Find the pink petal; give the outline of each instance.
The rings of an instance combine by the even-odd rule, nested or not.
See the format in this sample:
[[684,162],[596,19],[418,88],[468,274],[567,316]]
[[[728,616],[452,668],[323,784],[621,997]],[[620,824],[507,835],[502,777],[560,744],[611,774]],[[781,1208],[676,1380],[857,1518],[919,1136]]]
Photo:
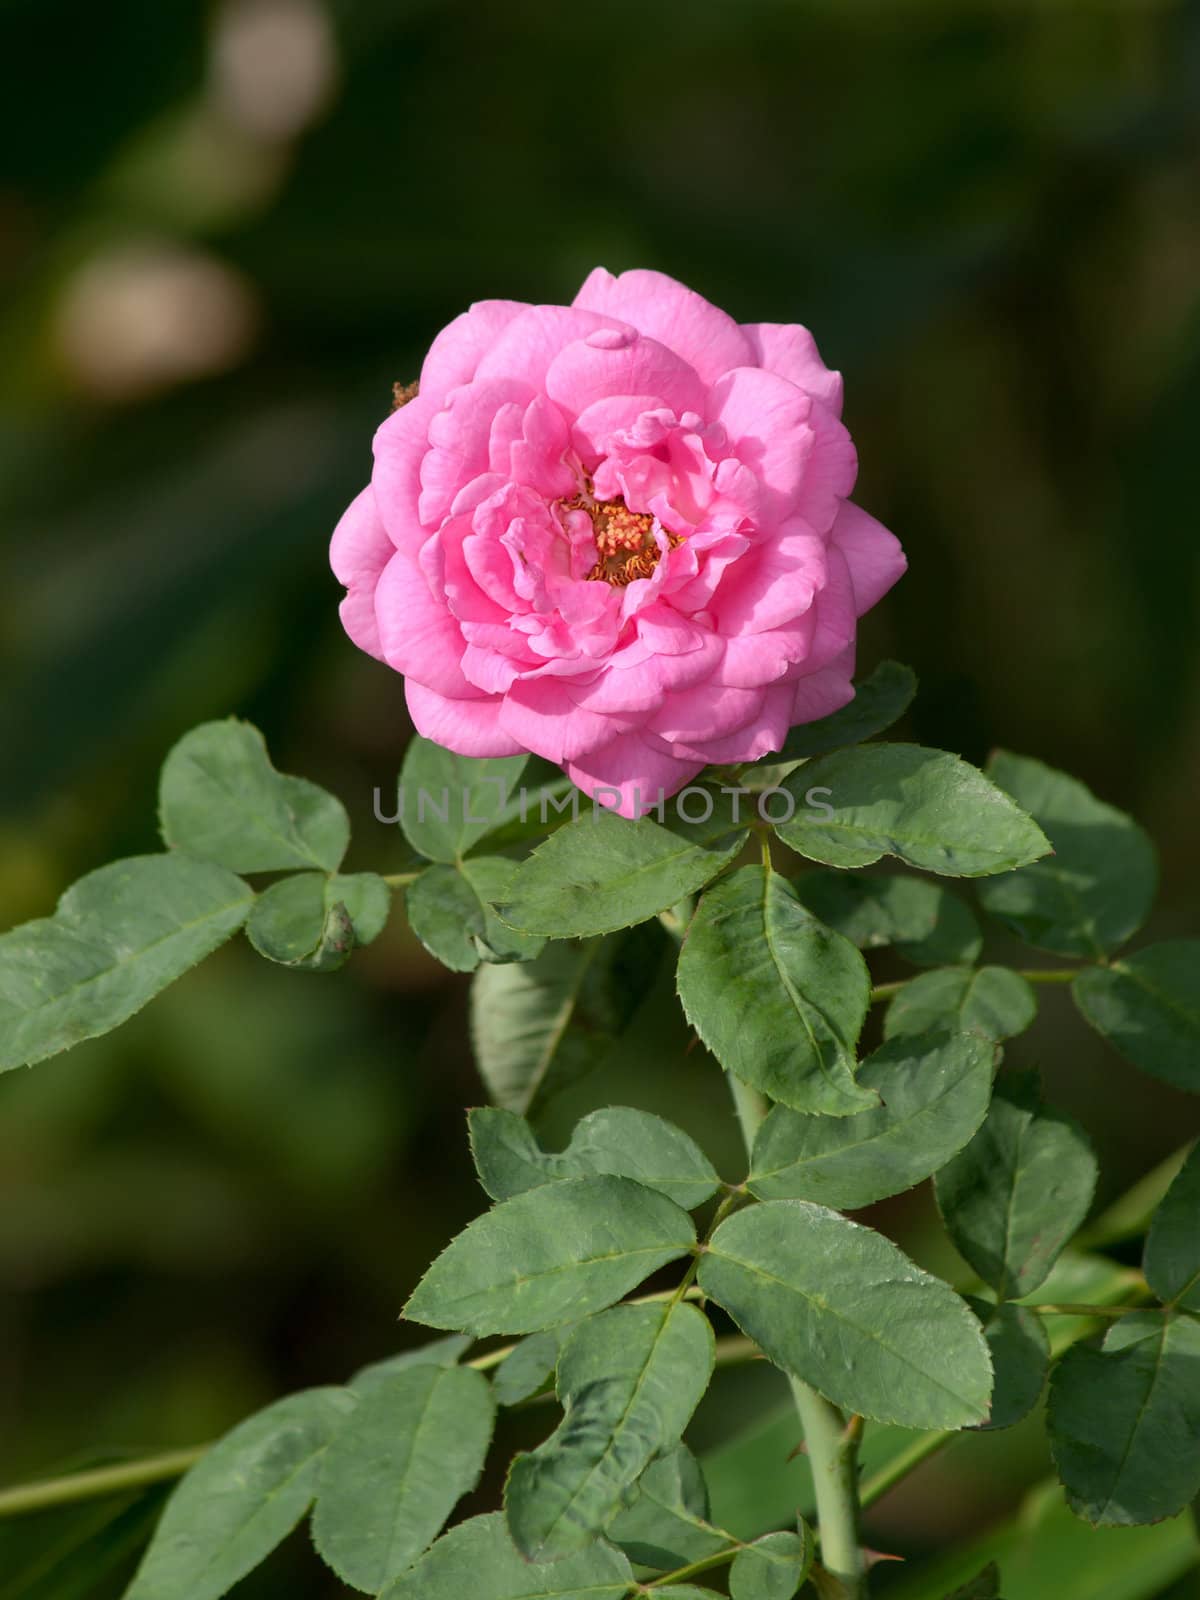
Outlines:
[[429,447],[428,428],[436,409],[434,397],[422,394],[391,414],[376,431],[373,444],[375,466],[372,479],[379,511],[390,537],[397,547],[415,551],[427,536],[428,531],[422,527],[419,511],[421,463]]
[[384,569],[375,592],[376,615],[382,656],[394,669],[415,678],[441,694],[476,699],[481,692],[466,680],[459,665],[466,645],[458,625],[447,609],[444,601],[434,597],[422,572],[405,553],[397,551]]
[[603,268],[594,268],[577,295],[574,304],[624,320],[685,358],[707,385],[732,368],[754,364],[753,346],[732,318],[695,292],[665,274],[639,268],[614,277]]
[[763,708],[765,697],[762,687],[742,688],[723,687],[710,682],[670,695],[659,710],[645,722],[645,727],[672,745],[693,743],[718,738],[747,726],[758,718]]
[[813,722],[832,714],[851,702],[856,695],[852,679],[854,667],[854,650],[852,645],[834,663],[798,679],[793,686],[794,694],[790,717],[790,725]]
[[459,491],[488,470],[492,427],[502,409],[514,403],[526,406],[533,397],[531,388],[518,380],[506,379],[478,380],[451,391],[442,408],[432,415],[428,424],[428,445],[419,466],[420,490],[418,505],[420,519],[425,528],[435,528],[450,510]]
[[828,575],[828,546],[799,519],[783,525],[783,532],[764,544],[753,547],[726,570],[711,606],[720,632],[727,636],[775,630],[806,614]]
[[762,323],[742,325],[742,331],[752,345],[759,366],[788,380],[806,392],[820,399],[835,416],[841,417],[843,394],[842,373],[828,369],[821,358],[813,334],[802,325]]
[[438,334],[425,357],[420,376],[420,395],[427,395],[432,403],[439,403],[449,390],[471,380],[481,359],[510,321],[529,307],[524,303],[504,300],[489,300],[476,303],[452,321]]
[[856,505],[846,502],[841,505],[831,533],[832,541],[843,553],[848,563],[853,583],[856,612],[861,615],[874,606],[906,570],[907,560],[897,538],[880,523]]
[[608,343],[603,332],[569,345],[552,361],[545,378],[546,393],[571,417],[577,417],[596,402],[617,395],[654,395],[658,404],[679,412],[702,409],[707,391],[691,365],[656,340],[635,335],[618,347]]
[[629,718],[593,713],[576,704],[558,678],[542,676],[516,682],[505,697],[501,710],[501,725],[522,747],[557,763],[577,759],[631,725]]
[[704,765],[750,761],[782,748],[789,723],[793,697],[792,685],[778,684],[763,692],[760,707],[756,715],[744,725],[724,736],[672,744],[679,756],[703,761]]
[[522,747],[503,732],[498,721],[500,701],[495,698],[468,700],[448,698],[408,678],[405,685],[406,700],[414,726],[422,736],[456,753],[472,757],[504,757],[521,753]]
[[539,305],[529,307],[508,323],[481,361],[474,375],[476,379],[514,377],[535,389],[543,387],[547,371],[555,358],[566,346],[602,329],[622,329],[626,325],[588,310],[558,306]]
[[663,799],[672,796],[702,770],[704,762],[678,758],[650,745],[637,731],[620,735],[584,756],[566,763],[567,776],[591,799],[600,791],[609,790],[620,793],[620,803],[611,804],[611,794],[598,793],[599,803],[623,816],[631,818],[644,813]]
[[809,420],[817,402],[789,381],[757,368],[743,367],[726,374],[713,386],[708,401],[708,416],[725,427],[732,447],[739,459],[752,469],[769,496],[776,516],[787,516],[795,509],[816,439]]
[[338,522],[331,540],[330,561],[335,575],[348,591],[340,607],[340,617],[348,635],[363,650],[379,659],[383,657],[375,611],[375,592],[381,574],[395,550],[379,516],[373,489],[369,484],[351,503]]
[[661,402],[653,395],[622,394],[606,396],[588,405],[577,416],[571,431],[572,444],[586,466],[593,468],[598,460],[607,453],[612,434],[633,427],[644,413],[654,410]]

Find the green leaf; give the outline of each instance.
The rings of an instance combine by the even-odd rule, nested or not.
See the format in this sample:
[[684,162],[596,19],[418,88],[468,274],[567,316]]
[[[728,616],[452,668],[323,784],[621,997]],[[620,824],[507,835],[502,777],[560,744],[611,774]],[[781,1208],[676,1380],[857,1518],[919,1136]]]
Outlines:
[[705,823],[662,826],[646,817],[631,822],[600,808],[558,830],[519,866],[503,916],[513,927],[552,938],[574,938],[609,932],[654,917],[709,882],[738,854],[748,834],[748,827],[733,825],[725,796],[715,795],[713,816]]
[[469,858],[457,866],[436,864],[425,870],[406,890],[406,909],[412,930],[436,959],[454,971],[473,971],[482,962],[528,961],[540,952],[545,941],[519,933],[501,921],[493,907],[509,895],[517,864],[504,858],[483,856]]
[[622,1548],[632,1561],[664,1572],[707,1558],[730,1542],[723,1532],[710,1526],[708,1498],[700,1465],[687,1447],[681,1444],[652,1463],[639,1479],[635,1498],[608,1524],[607,1537]]
[[475,845],[500,823],[529,758],[525,754],[507,758],[478,759],[460,756],[415,734],[406,750],[399,783],[400,825],[408,841],[419,854],[432,861],[453,865]]
[[961,1255],[1003,1299],[1022,1298],[1043,1283],[1055,1260],[1087,1216],[1096,1182],[1097,1164],[1086,1135],[1073,1120],[1042,1105],[1037,1073],[1008,1073],[999,1079],[988,1116],[971,1143],[936,1175],[935,1185],[938,1204],[950,1235]]
[[339,867],[349,841],[349,822],[342,803],[310,781],[278,773],[270,762],[262,735],[251,724],[231,719],[203,724],[187,733],[169,752],[161,772],[159,798],[160,826],[164,842],[241,873],[310,868],[333,872]]
[[1200,940],[1179,940],[1152,946],[1107,967],[1084,968],[1075,979],[1071,990],[1082,1016],[1124,1057],[1145,1072],[1179,1088],[1200,1093]]
[[315,872],[292,875],[271,885],[256,899],[245,930],[253,947],[269,960],[304,970],[329,971],[342,966],[356,946],[367,944],[378,935],[387,920],[391,891],[383,879],[376,874],[330,875]]
[[556,1563],[530,1564],[511,1542],[502,1513],[474,1517],[445,1533],[424,1557],[381,1596],[380,1600],[495,1600],[622,1600],[633,1586],[633,1573],[626,1556],[601,1541]]
[[798,898],[810,912],[863,950],[893,945],[902,956],[917,965],[937,966],[952,963],[974,963],[982,947],[982,934],[969,906],[945,886],[900,874],[867,877],[831,870],[806,872],[793,884]]
[[1101,1350],[1078,1344],[1061,1360],[1052,1377],[1047,1417],[1053,1456],[1073,1511],[1100,1526],[1128,1526],[1155,1522],[1181,1512],[1200,1491],[1200,1324],[1184,1313],[1145,1311],[1128,1315],[1109,1329]]
[[938,1033],[888,1042],[867,1060],[860,1072],[859,1085],[880,1095],[878,1105],[843,1119],[805,1115],[777,1105],[761,1125],[754,1145],[748,1187],[760,1199],[803,1199],[821,1203],[837,1210],[852,1210],[910,1188],[932,1174],[967,1144],[984,1120],[990,1100],[995,1052],[991,1044],[970,1035]]
[[725,1069],[780,1102],[801,1110],[843,1117],[877,1103],[877,1095],[855,1083],[855,1043],[869,1005],[870,977],[860,953],[845,939],[816,920],[802,907],[788,881],[756,864],[739,869],[705,893],[691,921],[679,960],[677,980],[682,1007],[696,1032]]
[[418,1365],[453,1367],[473,1343],[468,1337],[460,1334],[453,1334],[367,1365],[357,1371],[346,1385],[357,1394],[366,1393],[379,1384],[388,1382],[396,1374]]
[[1044,1324],[1038,1315],[1026,1307],[1009,1303],[993,1304],[967,1296],[967,1303],[982,1325],[992,1357],[994,1381],[990,1418],[983,1429],[994,1431],[1012,1426],[1031,1412],[1041,1397],[1050,1361],[1050,1346]]
[[776,827],[781,839],[803,856],[838,868],[864,867],[888,853],[915,867],[945,875],[975,877],[1006,871],[1042,857],[1051,847],[1039,827],[984,775],[952,754],[905,744],[882,744],[845,750],[813,760],[790,777],[784,785],[797,801],[794,818]]
[[732,1600],[791,1600],[811,1568],[813,1556],[812,1541],[802,1532],[783,1531],[767,1534],[738,1552],[730,1568],[729,1589]]
[[1200,1312],[1200,1145],[1196,1145],[1154,1214],[1146,1243],[1143,1268],[1149,1286],[1158,1297],[1187,1311]]
[[720,1303],[770,1360],[835,1403],[867,1417],[915,1428],[958,1428],[987,1420],[992,1369],[983,1332],[963,1301],[947,1286],[915,1266],[890,1240],[835,1213],[804,1201],[768,1201],[728,1217],[717,1229],[699,1263],[699,1281],[704,1293]]
[[496,1408],[490,1386],[482,1374],[468,1367],[417,1364],[376,1384],[333,1436],[321,1464],[311,1535],[318,1553],[346,1584],[373,1594],[399,1577],[438,1533],[457,1501],[477,1484],[491,1438]]
[[30,922],[0,936],[0,1070],[35,1062],[119,1026],[167,985],[226,941],[244,923],[254,898],[249,886],[223,868],[174,853],[123,859],[88,874],[64,893],[53,916]]
[[708,1320],[690,1303],[616,1307],[582,1323],[564,1347],[558,1366],[558,1394],[566,1415],[556,1431],[534,1452],[518,1455],[511,1466],[504,1496],[509,1529],[517,1548],[534,1561],[556,1561],[594,1541],[618,1512],[638,1478],[656,1455],[675,1447],[709,1383],[714,1363],[714,1339]]
[[544,1389],[554,1374],[562,1344],[573,1329],[569,1326],[531,1334],[520,1340],[496,1369],[493,1378],[493,1389],[499,1402],[506,1406],[515,1405]]
[[483,964],[476,973],[471,990],[471,1033],[478,1067],[493,1103],[520,1114],[534,1113],[557,1091],[590,1071],[628,1023],[658,972],[665,935],[655,923],[628,932],[582,942],[567,941],[551,943],[534,960],[518,965]]
[[682,1600],[721,1600],[716,1591],[690,1584],[671,1584],[657,1587],[652,1591],[657,1600]]
[[434,1261],[411,1296],[404,1313],[412,1321],[476,1334],[532,1332],[582,1318],[616,1301],[659,1267],[691,1250],[696,1237],[689,1215],[665,1197],[624,1177],[601,1176],[567,1179],[513,1197],[472,1222]]
[[653,1114],[629,1108],[611,1107],[589,1113],[576,1126],[567,1149],[558,1155],[543,1152],[528,1122],[511,1112],[496,1108],[475,1108],[468,1113],[471,1147],[482,1186],[492,1199],[503,1200],[545,1183],[571,1177],[608,1173],[633,1179],[670,1197],[685,1210],[695,1210],[715,1193],[720,1180],[706,1156],[685,1132]]
[[175,1488],[125,1600],[217,1600],[264,1560],[301,1520],[315,1495],[321,1456],[356,1400],[346,1389],[319,1388],[288,1396],[240,1424],[203,1456]]
[[1035,760],[1000,751],[989,760],[987,774],[1042,826],[1053,847],[1054,856],[979,887],[983,907],[1034,947],[1069,956],[1100,959],[1124,943],[1140,928],[1151,910],[1158,880],[1155,850],[1146,833],[1127,815],[1097,799],[1085,785]]
[[885,659],[856,688],[855,700],[837,712],[811,723],[799,725],[790,731],[780,755],[771,759],[782,761],[814,756],[860,743],[887,729],[905,713],[917,693],[917,678],[910,667]]
[[919,1035],[939,1026],[970,1032],[996,1042],[1022,1033],[1036,1017],[1037,1001],[1032,985],[1018,973],[1004,967],[986,966],[981,968],[949,967],[923,974],[903,985],[889,1005],[884,1022],[884,1036],[888,1039],[906,1035]]

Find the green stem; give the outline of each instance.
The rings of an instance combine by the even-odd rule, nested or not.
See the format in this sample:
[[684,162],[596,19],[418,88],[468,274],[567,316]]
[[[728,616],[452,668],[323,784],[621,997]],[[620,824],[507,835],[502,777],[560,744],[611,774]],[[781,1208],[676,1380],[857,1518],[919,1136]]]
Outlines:
[[0,1491],[0,1518],[14,1516],[149,1486],[178,1478],[204,1455],[209,1446],[202,1445],[129,1462],[63,1476]]
[[800,1380],[793,1377],[790,1384],[803,1430],[814,1485],[822,1567],[840,1582],[847,1600],[861,1600],[866,1594],[866,1565],[859,1532],[858,1444],[861,1433],[861,1418],[847,1419],[841,1411]]
[[[1062,984],[1070,982],[1076,977],[1080,968],[1064,968],[1060,969],[1019,969],[1017,975],[1034,984]],[[870,997],[872,1005],[889,999],[906,987],[912,979],[903,979],[877,985],[872,988]]]
[[[846,1600],[864,1600],[866,1593],[866,1565],[859,1535],[859,1513],[857,1456],[862,1419],[849,1418],[802,1381],[794,1377],[789,1381],[803,1433],[814,1484],[822,1566],[841,1583]],[[763,1096],[728,1073],[748,1160],[752,1153],[755,1137],[769,1107]]]
[[889,1461],[878,1471],[863,1481],[860,1490],[860,1504],[863,1510],[868,1509],[925,1461],[961,1434],[956,1432],[926,1432],[919,1436]]
[[1078,1317],[1111,1318],[1121,1318],[1142,1308],[1136,1305],[1109,1305],[1089,1304],[1049,1303],[1024,1305],[1025,1309],[1043,1315],[1058,1315]]
[[414,882],[421,873],[417,871],[411,871],[392,874],[381,874],[384,882],[394,888],[402,888]]
[[732,1560],[744,1546],[740,1541],[732,1544],[726,1549],[655,1578],[648,1583],[639,1587],[634,1593],[652,1594],[656,1589],[685,1582],[732,1561]]

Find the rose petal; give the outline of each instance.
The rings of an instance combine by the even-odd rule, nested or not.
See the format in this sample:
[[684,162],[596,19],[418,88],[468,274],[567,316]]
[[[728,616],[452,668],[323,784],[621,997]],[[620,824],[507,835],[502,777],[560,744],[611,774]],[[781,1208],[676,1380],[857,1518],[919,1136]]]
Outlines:
[[[568,776],[587,795],[623,817],[632,818],[642,814],[676,793],[703,769],[704,762],[678,758],[652,745],[636,731],[620,735],[584,756],[565,763]],[[620,795],[619,802],[610,805],[611,795],[597,792],[604,790],[614,791]]]
[[843,396],[842,373],[828,369],[822,360],[812,333],[800,324],[742,324],[742,331],[752,346],[759,366],[786,379],[823,402],[834,416],[841,417]]
[[498,715],[501,702],[495,698],[467,700],[446,697],[409,678],[405,685],[406,700],[414,726],[422,736],[456,753],[471,757],[497,758],[520,754],[523,747],[507,735],[499,725]]
[[435,338],[423,363],[420,376],[420,394],[427,396],[432,403],[439,403],[448,390],[468,382],[474,376],[479,362],[509,322],[528,307],[526,303],[503,300],[488,300],[476,303],[446,326]]
[[861,615],[874,606],[904,573],[907,567],[907,560],[897,538],[880,523],[859,507],[849,502],[843,502],[831,531],[832,542],[844,553],[853,580],[856,614]]
[[360,648],[379,659],[384,658],[375,613],[375,591],[381,574],[395,550],[380,518],[372,486],[368,485],[344,512],[335,529],[330,546],[330,562],[335,575],[348,591],[339,608],[342,623],[350,637]]
[[754,364],[753,345],[733,319],[699,294],[666,275],[652,270],[634,269],[615,277],[602,268],[595,268],[575,297],[575,304],[623,320],[679,354],[694,368],[707,385],[732,368]]
[[546,393],[571,417],[577,417],[596,402],[618,395],[655,395],[656,405],[669,407],[677,413],[702,408],[707,390],[692,367],[672,350],[652,339],[638,335],[617,349],[585,339],[568,344],[553,360],[545,376]]

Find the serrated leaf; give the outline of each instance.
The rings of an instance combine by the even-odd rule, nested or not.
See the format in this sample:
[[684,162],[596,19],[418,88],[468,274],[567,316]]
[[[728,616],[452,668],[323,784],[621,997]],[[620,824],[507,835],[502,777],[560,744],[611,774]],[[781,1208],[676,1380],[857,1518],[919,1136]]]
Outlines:
[[918,1268],[889,1240],[825,1208],[794,1200],[766,1201],[729,1217],[719,1225],[700,1261],[698,1280],[705,1294],[720,1303],[775,1364],[807,1383],[834,1403],[871,1418],[914,1428],[958,1428],[987,1420],[992,1370],[983,1332],[963,1301],[946,1285]]
[[420,1364],[451,1368],[470,1347],[472,1342],[469,1337],[459,1334],[452,1334],[369,1364],[358,1370],[346,1385],[357,1394],[367,1393],[378,1384],[387,1382],[398,1373]]
[[967,1296],[966,1302],[981,1323],[992,1356],[994,1383],[990,1417],[982,1429],[992,1431],[1010,1427],[1030,1413],[1041,1398],[1050,1362],[1049,1340],[1042,1319],[1029,1308],[1009,1303],[993,1304]]
[[879,1104],[854,1116],[839,1118],[805,1115],[777,1105],[762,1123],[754,1144],[748,1187],[760,1199],[803,1199],[850,1211],[907,1189],[931,1175],[967,1144],[984,1120],[990,1099],[995,1052],[989,1043],[969,1035],[936,1033],[888,1042],[867,1060],[859,1074],[860,1085],[879,1094]]
[[581,942],[554,942],[533,960],[519,965],[483,964],[476,973],[471,990],[471,1035],[479,1071],[494,1103],[524,1116],[540,1108],[551,1095],[591,1070],[631,1018],[658,971],[664,935],[655,923],[628,932]]
[[635,1563],[666,1572],[708,1557],[729,1544],[726,1534],[710,1525],[708,1498],[700,1465],[684,1444],[653,1462],[639,1479],[635,1498],[608,1524],[607,1537],[622,1548]]
[[953,963],[973,963],[982,948],[982,938],[976,918],[967,904],[945,886],[900,874],[861,876],[832,870],[804,872],[793,884],[798,898],[811,913],[863,950],[892,945],[906,959],[918,965],[937,966]]
[[692,1249],[696,1235],[689,1215],[664,1196],[626,1178],[603,1176],[568,1179],[517,1195],[476,1219],[447,1246],[424,1275],[405,1308],[405,1317],[427,1325],[484,1334],[533,1332],[585,1317],[619,1299],[653,1271]]
[[436,864],[426,868],[406,890],[406,907],[411,929],[434,957],[453,971],[473,971],[482,962],[530,961],[540,953],[546,941],[517,932],[500,920],[494,907],[509,894],[517,865],[503,857],[470,857],[459,865]]
[[244,922],[254,899],[252,890],[233,874],[216,865],[174,853],[130,858],[109,864],[85,876],[64,893],[53,916],[24,924],[0,937],[0,1070],[32,1063],[119,1026],[172,981],[224,943]]
[[346,1389],[319,1388],[288,1396],[240,1424],[207,1452],[176,1487],[124,1600],[217,1600],[273,1551],[306,1514],[315,1492],[321,1458],[335,1432],[357,1403]]
[[740,852],[749,828],[732,824],[727,800],[717,793],[712,816],[707,822],[664,827],[646,817],[631,822],[599,808],[558,830],[519,866],[503,915],[513,927],[552,938],[575,938],[610,932],[654,917],[713,879]]
[[408,841],[419,854],[434,862],[454,864],[500,823],[529,758],[525,754],[506,758],[471,758],[458,755],[416,734],[406,749],[399,783],[400,825]]
[[1037,859],[1049,850],[1049,843],[1036,824],[980,772],[952,754],[913,745],[887,743],[843,750],[809,762],[784,783],[797,802],[793,819],[776,826],[779,837],[799,854],[832,867],[863,867],[889,854],[915,867],[945,875],[975,877],[1006,871]]
[[987,765],[987,775],[1036,820],[1050,839],[1054,855],[979,888],[983,907],[1035,947],[1067,956],[1102,958],[1127,941],[1141,926],[1150,912],[1158,882],[1155,850],[1147,834],[1126,814],[1096,798],[1084,784],[1034,760],[1002,751],[994,754]]
[[656,1455],[675,1447],[707,1387],[714,1362],[714,1339],[708,1320],[690,1303],[616,1307],[582,1323],[566,1344],[558,1362],[558,1393],[565,1415],[557,1430],[535,1451],[515,1457],[504,1493],[510,1534],[519,1549],[533,1561],[556,1561],[594,1541],[618,1512],[634,1484]]
[[1096,1183],[1097,1164],[1085,1133],[1073,1120],[1042,1105],[1037,1073],[1008,1073],[999,1079],[988,1116],[971,1143],[935,1176],[938,1206],[957,1250],[1002,1299],[1021,1298],[1037,1288],[1087,1215]]
[[1194,1147],[1154,1214],[1145,1249],[1143,1268],[1149,1286],[1160,1299],[1187,1311],[1200,1312],[1200,1148]]
[[857,686],[854,700],[840,710],[817,721],[795,727],[789,732],[781,754],[773,759],[785,761],[814,756],[860,743],[887,729],[905,713],[917,693],[917,678],[910,667],[885,659]]
[[679,959],[677,985],[684,1011],[697,1033],[725,1069],[789,1107],[844,1117],[877,1103],[877,1096],[855,1082],[855,1043],[869,1005],[870,977],[859,951],[804,910],[787,880],[755,864],[737,870],[704,894],[692,918]]
[[543,1152],[529,1123],[512,1112],[491,1107],[471,1109],[468,1114],[471,1148],[482,1187],[492,1199],[503,1200],[540,1185],[565,1178],[606,1173],[629,1177],[668,1196],[685,1210],[695,1210],[715,1193],[720,1180],[704,1153],[686,1133],[656,1115],[626,1107],[603,1108],[587,1114],[576,1126],[566,1149],[560,1153]]
[[1071,990],[1082,1016],[1124,1057],[1145,1072],[1179,1088],[1200,1093],[1200,940],[1179,940],[1152,946],[1104,967],[1084,968],[1075,979]]
[[949,967],[925,973],[905,984],[891,1001],[884,1019],[884,1038],[923,1034],[934,1028],[947,1027],[976,1034],[996,1042],[1020,1034],[1031,1025],[1036,1016],[1037,1002],[1033,986],[1018,973],[1004,967],[986,966],[981,968]]
[[271,764],[261,732],[248,723],[231,719],[203,724],[187,733],[168,754],[160,776],[159,803],[160,825],[164,842],[198,857],[243,873],[312,868],[333,872],[339,867],[349,841],[349,820],[340,801],[308,780],[279,773]]
[[562,1345],[573,1329],[569,1326],[528,1335],[519,1341],[496,1369],[493,1376],[493,1389],[498,1401],[505,1406],[515,1405],[544,1389],[554,1374]]
[[802,1532],[780,1531],[765,1535],[739,1551],[730,1567],[729,1590],[732,1600],[791,1600],[806,1577],[812,1564],[813,1552],[811,1540]]
[[378,935],[387,919],[391,892],[385,881],[374,873],[348,874],[298,873],[270,885],[255,902],[246,925],[246,935],[259,954],[274,962],[304,970],[331,971],[343,965],[356,946],[367,944]]
[[633,1573],[627,1558],[612,1546],[600,1541],[556,1563],[530,1564],[511,1542],[502,1512],[472,1518],[444,1534],[415,1566],[383,1593],[379,1600],[480,1600],[621,1600],[633,1586]]
[[438,1533],[458,1500],[477,1484],[491,1438],[496,1408],[490,1386],[482,1374],[467,1367],[416,1364],[374,1385],[333,1436],[321,1462],[311,1533],[317,1552],[345,1584],[373,1594],[398,1578]]
[[1200,1324],[1184,1313],[1146,1311],[1130,1314],[1111,1327],[1100,1350],[1079,1344],[1068,1351],[1052,1377],[1047,1417],[1052,1451],[1072,1509],[1088,1521],[1101,1526],[1128,1526],[1155,1522],[1177,1514],[1200,1493]]

